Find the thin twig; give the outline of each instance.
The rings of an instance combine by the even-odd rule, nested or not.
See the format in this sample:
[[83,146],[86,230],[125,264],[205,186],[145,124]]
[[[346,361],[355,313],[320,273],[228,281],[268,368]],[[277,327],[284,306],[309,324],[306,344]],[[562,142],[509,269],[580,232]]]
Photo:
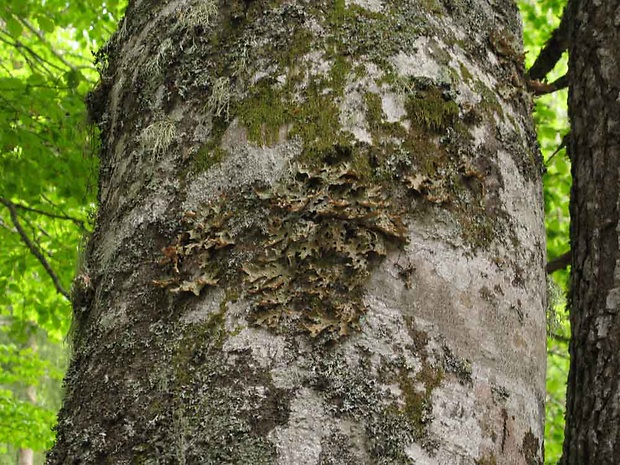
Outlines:
[[569,338],[557,333],[553,333],[549,335],[556,341],[563,343],[569,344],[570,342],[570,338]]
[[549,166],[550,163],[555,156],[563,149],[567,147],[569,139],[570,133],[570,131],[563,136],[560,144],[552,154],[547,160],[545,163],[545,166]]
[[33,33],[38,37],[41,42],[47,46],[53,55],[57,58],[66,66],[73,70],[75,69],[74,65],[69,62],[57,51],[54,48],[45,38],[44,34],[38,29],[33,26],[30,22],[23,18],[18,17],[19,21],[23,24]]
[[30,65],[33,69],[35,68],[34,64],[29,61],[26,55],[23,51],[27,51],[29,55],[30,55],[39,62],[40,67],[46,71],[52,77],[56,76],[44,65],[47,65],[56,69],[59,71],[64,72],[65,70],[57,65],[43,58],[36,52],[22,42],[13,38],[10,34],[4,30],[0,28],[0,33],[4,34],[12,39],[12,42],[4,38],[0,37],[0,41],[1,41],[15,48],[24,58]]
[[85,225],[84,221],[77,218],[66,215],[55,214],[38,209],[26,206],[20,203],[12,202],[14,206],[20,209],[43,215],[51,218],[71,221],[79,227],[84,231],[88,230]]
[[15,204],[12,202],[4,198],[0,198],[0,203],[6,206],[9,211],[12,223],[20,236],[22,240],[31,252],[38,260],[51,278],[58,293],[62,295],[68,300],[70,300],[70,295],[63,287],[58,277],[46,259],[41,251],[32,241],[28,236],[21,224],[18,217]]

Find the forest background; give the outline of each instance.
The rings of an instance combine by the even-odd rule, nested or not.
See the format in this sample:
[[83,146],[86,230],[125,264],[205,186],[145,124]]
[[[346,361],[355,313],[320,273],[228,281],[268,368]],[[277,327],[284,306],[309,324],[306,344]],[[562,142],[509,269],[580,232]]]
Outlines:
[[[98,79],[96,54],[113,32],[124,11],[126,0],[0,0],[0,465],[17,464],[20,456],[32,454],[36,465],[44,463],[44,452],[54,441],[53,427],[62,398],[62,380],[70,352],[71,305],[69,300],[72,279],[78,267],[81,246],[93,227],[97,183],[96,134],[87,121],[85,98]],[[548,262],[560,258],[569,250],[569,225],[570,163],[562,146],[562,138],[568,131],[566,89],[536,98],[534,115],[546,168],[544,179]],[[550,275],[550,303],[548,315],[547,397],[545,441],[546,464],[556,464],[562,452],[566,382],[569,367],[568,344],[570,334],[565,296],[568,282],[568,270],[561,268]],[[523,17],[526,68],[531,66],[545,43],[559,24],[565,0],[520,0],[519,5]],[[567,61],[565,56],[547,78],[552,81],[566,74]]]

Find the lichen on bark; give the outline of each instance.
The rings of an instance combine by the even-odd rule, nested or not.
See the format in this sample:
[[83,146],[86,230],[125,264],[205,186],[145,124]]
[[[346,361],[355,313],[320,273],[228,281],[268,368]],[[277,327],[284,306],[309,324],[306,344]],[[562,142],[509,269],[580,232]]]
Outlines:
[[[506,1],[495,9],[475,2],[381,1],[139,1],[131,2],[120,30],[100,55],[102,81],[91,97],[91,114],[102,135],[99,214],[88,257],[93,289],[80,322],[74,362],[67,378],[67,398],[59,423],[59,441],[49,463],[228,463],[329,464],[484,463],[497,457],[516,464],[537,457],[543,452],[534,439],[543,435],[538,397],[544,392],[544,373],[538,364],[544,351],[544,328],[542,254],[537,248],[543,240],[539,176],[527,97],[518,86],[500,84],[519,69],[516,57],[497,52],[488,30],[518,31],[515,6]],[[76,427],[85,432],[80,439],[70,435]]]

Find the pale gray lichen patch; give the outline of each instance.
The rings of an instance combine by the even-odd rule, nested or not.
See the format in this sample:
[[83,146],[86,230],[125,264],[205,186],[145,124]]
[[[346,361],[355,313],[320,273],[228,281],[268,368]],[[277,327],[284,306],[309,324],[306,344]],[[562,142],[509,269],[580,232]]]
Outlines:
[[[291,163],[301,153],[302,145],[300,139],[294,139],[283,142],[270,147],[258,147],[253,144],[239,140],[239,145],[228,144],[224,143],[221,148],[229,153],[222,162],[199,174],[192,180],[187,191],[187,196],[182,208],[187,211],[196,209],[202,204],[207,204],[232,188],[237,192],[254,185],[266,185],[271,186],[291,173]],[[236,139],[230,135],[231,141]]]
[[373,12],[378,13],[382,11],[384,7],[382,0],[345,0],[345,4],[347,7],[351,5],[356,5]]
[[176,124],[169,116],[164,116],[157,119],[146,127],[140,134],[139,138],[141,143],[144,148],[151,151],[156,155],[160,155],[168,149],[175,139],[177,135]]
[[278,456],[277,465],[317,465],[322,448],[321,443],[328,417],[325,412],[322,398],[313,390],[306,388],[301,388],[295,398],[291,400],[289,421],[286,427],[278,426],[268,434],[271,440],[275,443]]

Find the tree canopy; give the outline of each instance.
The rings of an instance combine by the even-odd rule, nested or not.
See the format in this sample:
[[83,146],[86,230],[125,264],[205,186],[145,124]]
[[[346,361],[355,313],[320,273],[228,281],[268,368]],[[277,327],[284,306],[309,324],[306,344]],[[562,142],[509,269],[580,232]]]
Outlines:
[[[30,448],[41,451],[49,447],[54,439],[52,428],[59,402],[65,355],[63,343],[71,322],[70,289],[77,265],[80,243],[89,230],[96,197],[96,157],[91,156],[94,137],[87,123],[84,98],[97,79],[92,56],[114,29],[125,2],[96,0],[60,1],[15,1],[1,0],[0,5],[0,198],[0,351],[0,435],[4,452],[11,448]],[[33,404],[24,393],[28,387],[37,389],[37,401]]]

